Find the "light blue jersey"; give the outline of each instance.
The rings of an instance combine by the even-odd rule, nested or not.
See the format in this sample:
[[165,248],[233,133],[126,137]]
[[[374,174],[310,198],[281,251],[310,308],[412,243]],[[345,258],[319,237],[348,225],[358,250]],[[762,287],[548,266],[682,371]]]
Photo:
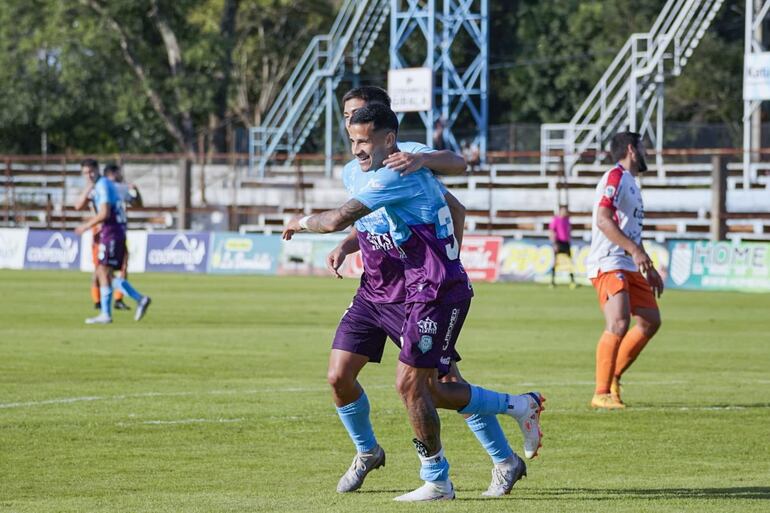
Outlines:
[[[404,256],[395,243],[391,235],[392,222],[385,209],[381,208],[356,221],[355,225],[361,250],[364,267],[359,293],[363,298],[376,303],[389,303],[404,302],[406,295],[404,272]],[[360,178],[363,173],[356,158],[344,165],[342,176],[343,184],[351,197],[355,196],[365,184]],[[413,142],[398,142],[399,151],[414,153],[430,153],[435,151],[421,143]],[[434,180],[444,192],[444,186],[435,178]]]
[[[407,302],[430,302],[435,301],[454,303],[473,296],[470,284],[459,259],[460,248],[455,238],[450,210],[444,198],[445,190],[426,167],[405,177],[399,172],[384,167],[374,171],[364,172],[359,169],[350,176],[351,191],[354,198],[378,215],[376,225],[360,224],[365,228],[380,228],[387,219],[390,237],[404,260],[404,271]],[[385,215],[379,213],[384,207]]]
[[110,213],[107,218],[102,224],[101,233],[102,236],[125,236],[126,226],[127,222],[123,200],[114,184],[110,180],[105,177],[100,177],[95,184],[91,194],[92,201],[97,212],[104,203],[110,206]]

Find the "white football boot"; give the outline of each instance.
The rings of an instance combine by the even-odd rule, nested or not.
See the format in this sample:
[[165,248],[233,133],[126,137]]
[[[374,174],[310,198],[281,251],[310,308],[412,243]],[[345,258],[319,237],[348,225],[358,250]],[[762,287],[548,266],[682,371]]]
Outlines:
[[151,298],[148,296],[144,296],[139,302],[137,308],[135,312],[135,321],[140,321],[146,313],[146,312],[149,307],[151,303]]
[[425,501],[448,500],[455,499],[455,494],[453,486],[450,480],[444,481],[426,482],[419,488],[413,491],[395,498],[394,501],[411,502]]
[[482,493],[483,496],[492,497],[499,497],[509,494],[516,482],[527,475],[527,469],[523,460],[515,454],[502,462],[494,465],[492,472],[492,481],[487,491]]
[[510,396],[507,414],[513,417],[518,423],[524,437],[524,455],[528,460],[536,457],[541,446],[542,432],[540,424],[540,415],[544,408],[542,405],[545,399],[539,392],[530,392],[517,396]]
[[85,319],[85,324],[108,324],[112,323],[112,319],[110,316],[103,313],[101,313],[94,317]]
[[338,482],[337,489],[337,493],[345,493],[357,490],[361,487],[367,474],[373,470],[385,465],[385,451],[378,445],[370,452],[356,454],[350,467]]

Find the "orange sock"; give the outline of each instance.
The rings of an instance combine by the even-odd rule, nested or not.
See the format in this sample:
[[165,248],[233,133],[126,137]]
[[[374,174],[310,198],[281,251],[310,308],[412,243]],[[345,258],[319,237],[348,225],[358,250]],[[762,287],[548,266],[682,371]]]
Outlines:
[[91,295],[93,303],[99,303],[100,301],[100,290],[98,286],[96,286],[92,285],[91,290]]
[[615,375],[619,378],[628,369],[638,356],[650,339],[644,333],[636,324],[631,330],[629,330],[622,340],[619,348],[615,362]]
[[606,394],[610,393],[611,380],[614,374],[615,361],[621,341],[619,336],[605,330],[601,336],[597,345],[596,356],[596,383],[595,394]]
[[114,300],[116,301],[120,301],[122,300],[124,296],[123,293],[118,290],[116,290],[114,294]]

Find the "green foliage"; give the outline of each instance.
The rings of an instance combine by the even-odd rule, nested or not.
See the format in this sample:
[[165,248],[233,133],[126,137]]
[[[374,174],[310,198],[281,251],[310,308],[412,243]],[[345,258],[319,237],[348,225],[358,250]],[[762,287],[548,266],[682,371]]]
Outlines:
[[[314,278],[140,274],[131,277],[136,288],[153,296],[153,306],[142,323],[132,321],[132,312],[116,312],[112,326],[85,326],[82,319],[93,314],[88,294],[89,276],[78,272],[0,271],[0,455],[0,510],[12,512],[402,512],[406,511],[483,512],[765,512],[769,498],[770,448],[766,440],[770,405],[767,298],[759,294],[666,291],[660,302],[665,324],[625,376],[624,398],[631,406],[624,412],[590,411],[595,344],[603,323],[591,288],[549,290],[536,284],[477,284],[473,306],[460,336],[461,367],[467,379],[490,388],[518,393],[537,388],[547,397],[542,455],[528,464],[528,475],[507,498],[484,500],[480,494],[489,484],[491,463],[457,412],[441,412],[442,435],[459,499],[439,505],[399,506],[392,498],[419,485],[419,467],[406,414],[394,386],[397,353],[389,342],[380,365],[366,365],[359,378],[370,399],[374,431],[387,453],[387,466],[371,474],[360,492],[339,496],[334,487],[355,453],[334,409],[325,375],[331,336],[355,289],[357,281]],[[499,419],[514,449],[520,450],[521,438],[514,420],[503,416]]]
[[[47,134],[50,152],[154,152],[179,150],[181,142],[169,131],[169,123],[181,128],[189,117],[193,137],[229,122],[241,127],[258,123],[313,35],[328,32],[340,0],[98,0],[106,14],[119,23],[148,80],[142,84],[122,53],[119,38],[105,17],[86,5],[91,0],[5,0],[0,11],[0,152],[39,153],[42,132]],[[664,2],[660,0],[558,0],[490,0],[490,114],[492,123],[566,121],[571,117],[631,33],[648,29]],[[742,4],[726,3],[683,74],[666,85],[667,120],[729,123],[737,137],[741,98]],[[361,82],[384,84],[388,65],[388,32],[386,27],[362,74]],[[175,76],[170,70],[166,48],[152,13],[153,4],[178,40],[183,65]],[[237,8],[233,33],[223,32],[221,21],[227,5],[234,3]],[[148,88],[157,93],[166,112],[166,121],[148,98]],[[471,46],[456,53],[461,67],[474,50]]]

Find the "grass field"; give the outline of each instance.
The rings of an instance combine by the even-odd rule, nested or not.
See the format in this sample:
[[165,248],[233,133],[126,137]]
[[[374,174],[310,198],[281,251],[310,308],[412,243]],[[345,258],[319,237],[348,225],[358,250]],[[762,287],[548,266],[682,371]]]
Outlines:
[[[529,476],[505,499],[481,499],[489,482],[490,462],[457,413],[442,412],[442,434],[459,499],[451,503],[414,505],[393,503],[393,497],[418,486],[418,463],[405,414],[393,387],[396,353],[390,345],[381,364],[365,368],[361,380],[371,400],[374,429],[388,454],[388,465],[370,475],[362,492],[338,496],[334,486],[355,452],[334,411],[324,374],[332,333],[355,288],[353,279],[136,275],[132,281],[155,298],[146,320],[135,324],[130,313],[116,312],[113,326],[84,326],[83,319],[91,314],[86,274],[0,271],[0,512],[259,512],[522,511],[619,511],[765,512],[770,510],[770,296],[666,291],[662,300],[663,328],[625,378],[627,411],[596,413],[587,407],[592,391],[594,347],[602,326],[592,289],[571,290],[521,284],[477,284],[474,304],[459,343],[465,377],[481,385],[516,392],[539,389],[548,399],[543,419],[545,438],[541,456],[529,464]],[[516,449],[522,441],[514,422],[500,419]]]

